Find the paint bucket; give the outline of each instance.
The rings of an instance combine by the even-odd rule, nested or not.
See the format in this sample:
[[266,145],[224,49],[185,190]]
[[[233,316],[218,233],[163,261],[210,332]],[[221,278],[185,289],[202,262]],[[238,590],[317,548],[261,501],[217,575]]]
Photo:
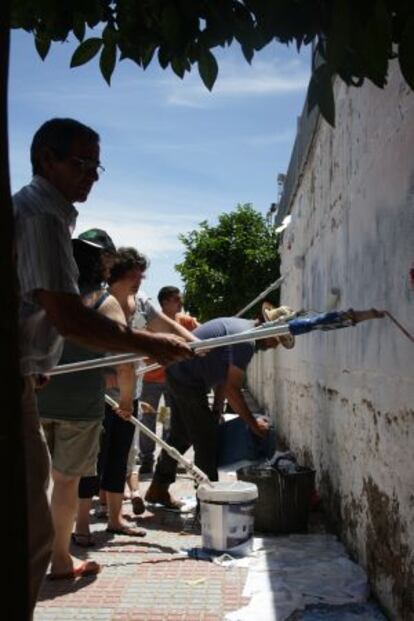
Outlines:
[[254,523],[254,506],[259,493],[257,487],[254,483],[241,481],[222,481],[209,484],[201,484],[197,491],[197,496],[200,501],[201,517],[202,544],[205,549],[217,552],[226,552],[236,555],[242,556],[252,551]]

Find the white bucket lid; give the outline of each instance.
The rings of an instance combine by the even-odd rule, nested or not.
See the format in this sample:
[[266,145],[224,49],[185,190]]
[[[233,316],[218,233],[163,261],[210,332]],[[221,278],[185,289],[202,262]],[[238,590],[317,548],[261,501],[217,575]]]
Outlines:
[[236,480],[228,482],[224,481],[214,482],[211,485],[204,483],[200,485],[197,491],[198,498],[202,501],[207,501],[224,503],[229,502],[245,502],[255,500],[258,496],[258,488],[254,483]]

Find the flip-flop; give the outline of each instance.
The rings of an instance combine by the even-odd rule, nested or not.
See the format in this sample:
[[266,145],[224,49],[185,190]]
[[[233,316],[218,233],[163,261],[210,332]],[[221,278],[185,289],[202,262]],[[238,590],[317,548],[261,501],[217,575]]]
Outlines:
[[71,536],[71,539],[74,544],[80,547],[91,547],[95,546],[95,541],[92,534],[91,533],[87,534],[77,533],[73,532]]
[[121,535],[133,537],[145,537],[147,533],[144,529],[134,528],[130,528],[132,527],[125,526],[125,527],[117,529],[108,527],[105,532],[116,535]]
[[102,567],[94,561],[88,560],[85,561],[79,566],[71,571],[58,573],[51,573],[47,575],[47,578],[52,581],[57,580],[70,580],[96,575],[101,571]]

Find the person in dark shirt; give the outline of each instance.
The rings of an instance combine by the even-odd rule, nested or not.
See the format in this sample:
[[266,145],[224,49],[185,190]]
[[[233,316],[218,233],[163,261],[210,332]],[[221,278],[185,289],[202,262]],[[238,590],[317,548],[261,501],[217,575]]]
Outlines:
[[[171,401],[171,427],[167,442],[183,455],[192,444],[195,454],[195,464],[208,475],[211,481],[217,480],[218,476],[216,460],[219,417],[215,416],[208,403],[208,394],[210,390],[219,388],[220,397],[228,400],[231,406],[248,425],[255,434],[264,437],[268,432],[268,422],[262,418],[255,418],[248,408],[241,389],[245,371],[257,347],[264,349],[277,346],[280,342],[276,337],[256,341],[226,346],[211,350],[204,356],[198,356],[191,360],[171,365],[166,371],[167,385]],[[163,450],[158,460],[153,479],[144,498],[151,503],[158,503],[170,508],[178,508],[183,504],[169,493],[169,486],[175,481],[177,462]],[[222,336],[236,334],[254,328],[258,321],[232,317],[222,317],[206,322],[194,330],[193,335],[202,340]]]

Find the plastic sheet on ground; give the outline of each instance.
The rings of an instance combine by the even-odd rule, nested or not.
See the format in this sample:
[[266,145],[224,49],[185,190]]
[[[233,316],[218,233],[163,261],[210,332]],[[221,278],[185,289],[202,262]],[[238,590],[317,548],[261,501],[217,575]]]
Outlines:
[[[262,621],[286,621],[290,615],[296,611],[304,610],[306,606],[320,604],[339,606],[350,603],[367,603],[369,592],[366,574],[360,566],[350,560],[343,545],[333,535],[291,535],[280,537],[268,537],[254,540],[254,552],[247,558],[233,561],[235,565],[248,567],[248,574],[243,595],[251,598],[249,604],[237,611],[228,613],[225,617],[226,621],[249,621],[256,615]],[[359,617],[365,619],[363,615]]]
[[386,617],[381,612],[375,604],[369,603],[364,604],[346,604],[341,606],[319,605],[306,607],[304,611],[294,613],[289,617],[288,621],[356,621],[359,619],[366,621],[386,621]]

